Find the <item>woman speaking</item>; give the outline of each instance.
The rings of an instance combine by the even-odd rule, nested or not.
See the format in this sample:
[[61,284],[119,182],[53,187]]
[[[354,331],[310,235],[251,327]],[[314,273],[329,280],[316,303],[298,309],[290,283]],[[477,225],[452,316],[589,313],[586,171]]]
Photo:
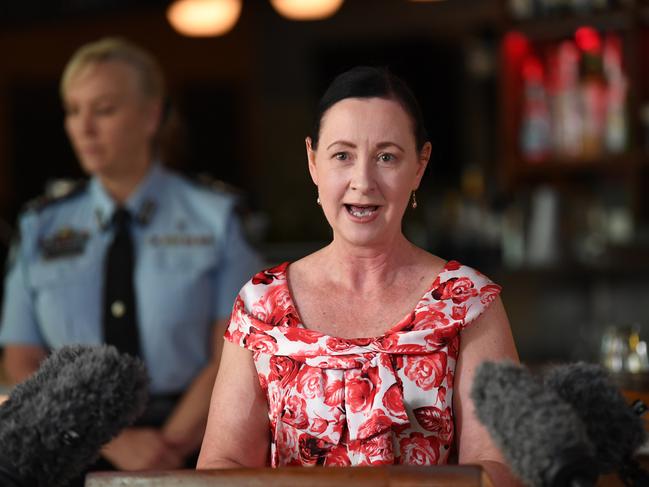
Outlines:
[[249,466],[319,465],[330,466],[406,464],[423,465],[445,464],[449,461],[482,464],[497,486],[514,485],[514,481],[488,434],[476,418],[469,392],[475,368],[484,360],[518,359],[505,311],[498,296],[501,288],[477,271],[454,261],[446,261],[410,243],[402,233],[402,218],[409,205],[416,211],[416,194],[431,153],[418,104],[404,82],[385,70],[360,66],[336,77],[322,98],[311,135],[306,138],[307,166],[318,193],[314,200],[320,205],[334,235],[331,244],[293,263],[285,263],[257,274],[239,292],[227,332],[220,369],[214,388],[207,428],[198,462],[198,468]]

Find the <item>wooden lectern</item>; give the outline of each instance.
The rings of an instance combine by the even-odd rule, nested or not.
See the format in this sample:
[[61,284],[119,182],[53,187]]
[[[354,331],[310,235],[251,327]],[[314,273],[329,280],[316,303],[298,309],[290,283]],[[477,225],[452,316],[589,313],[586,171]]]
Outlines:
[[328,487],[350,486],[373,487],[494,487],[480,466],[475,465],[451,466],[425,467],[403,466],[365,467],[299,467],[208,470],[185,470],[129,473],[125,472],[92,472],[86,478],[85,487],[216,487],[221,486],[244,487],[283,487],[287,486]]

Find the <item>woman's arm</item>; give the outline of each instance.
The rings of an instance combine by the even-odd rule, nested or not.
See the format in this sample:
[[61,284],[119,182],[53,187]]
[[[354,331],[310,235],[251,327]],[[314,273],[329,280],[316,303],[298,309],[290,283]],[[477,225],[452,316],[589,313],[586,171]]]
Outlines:
[[3,364],[7,377],[13,385],[22,382],[27,379],[38,370],[42,361],[46,358],[47,352],[44,347],[37,345],[5,345],[3,352]]
[[227,341],[224,345],[218,374],[212,395],[207,426],[197,466],[198,469],[242,467],[262,467],[267,465],[269,453],[270,435],[267,400],[261,388],[251,352]]
[[227,319],[216,320],[213,328],[212,351],[212,356],[210,361],[193,380],[191,384],[166,422],[162,430],[165,440],[184,456],[188,455],[194,452],[200,447],[205,431],[209,409],[211,395],[217,374],[224,339],[223,338],[228,323]]
[[497,298],[479,318],[462,332],[459,356],[455,373],[453,404],[459,460],[460,464],[481,464],[495,485],[505,487],[522,485],[509,470],[499,450],[493,442],[489,433],[476,417],[470,393],[475,372],[483,361],[498,361],[507,359],[518,362],[518,356],[511,332],[509,322],[501,300]]

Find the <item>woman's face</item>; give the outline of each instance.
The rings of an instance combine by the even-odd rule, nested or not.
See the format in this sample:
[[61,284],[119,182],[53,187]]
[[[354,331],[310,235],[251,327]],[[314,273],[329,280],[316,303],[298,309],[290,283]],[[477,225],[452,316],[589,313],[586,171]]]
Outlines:
[[135,68],[121,61],[107,61],[90,64],[84,68],[71,79],[64,93],[65,119],[65,128],[82,167],[88,174],[109,177],[125,175],[132,171],[142,170],[142,165],[149,164],[152,139],[157,129],[161,105],[149,97],[144,96],[138,83],[139,79]]
[[310,137],[306,140],[310,174],[318,189],[320,201],[327,220],[334,230],[334,238],[341,238],[355,245],[368,246],[389,242],[401,232],[401,221],[412,191],[417,189],[429,159],[431,147],[428,142],[418,153],[411,118],[398,102],[380,98],[348,98],[336,103],[326,111],[321,122],[320,134],[317,151],[312,149]]

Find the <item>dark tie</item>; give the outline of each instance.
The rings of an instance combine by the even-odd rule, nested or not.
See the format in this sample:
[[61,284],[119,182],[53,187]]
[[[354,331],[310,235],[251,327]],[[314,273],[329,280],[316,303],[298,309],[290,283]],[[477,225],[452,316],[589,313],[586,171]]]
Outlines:
[[112,224],[114,228],[114,238],[107,250],[104,265],[104,287],[103,320],[104,342],[115,346],[121,351],[136,356],[140,356],[140,350],[136,303],[133,279],[134,263],[135,265],[133,244],[130,230],[131,216],[128,211],[120,207],[115,212],[112,219]]

